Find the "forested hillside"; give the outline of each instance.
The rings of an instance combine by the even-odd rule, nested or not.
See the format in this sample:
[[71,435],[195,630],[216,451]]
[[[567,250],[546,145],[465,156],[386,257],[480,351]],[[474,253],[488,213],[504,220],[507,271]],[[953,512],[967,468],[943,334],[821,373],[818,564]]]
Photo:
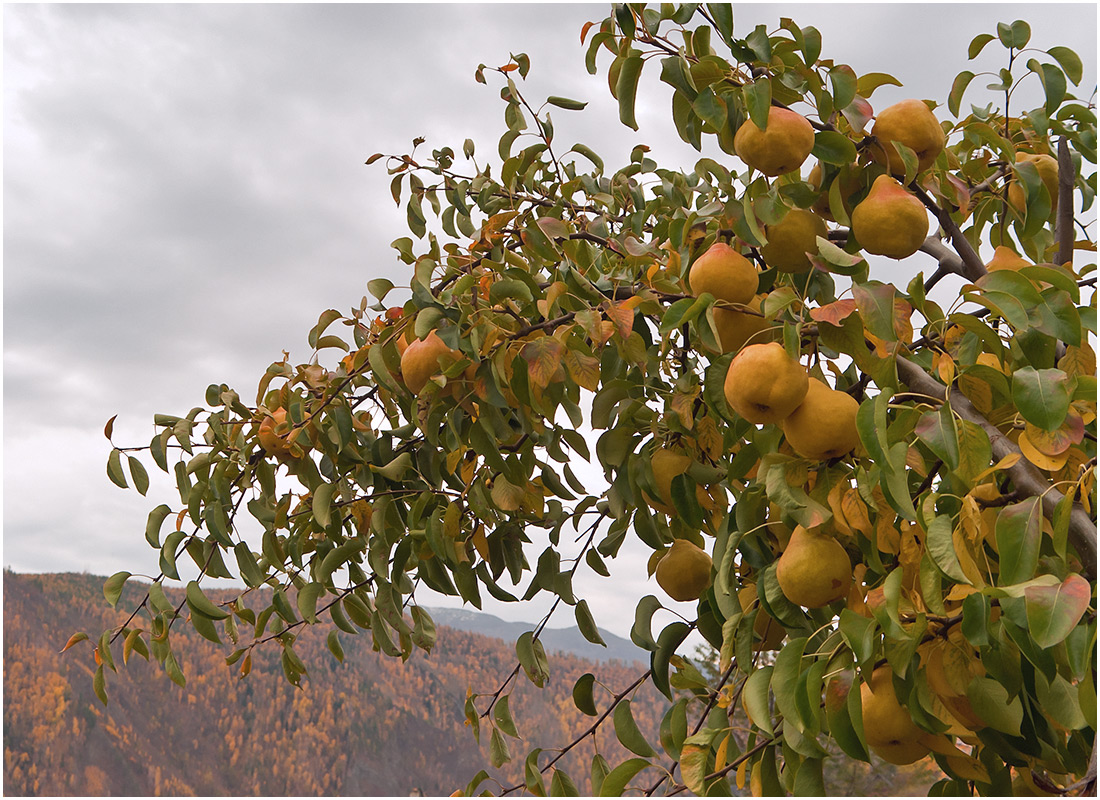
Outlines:
[[[73,631],[103,629],[122,620],[103,600],[103,577],[77,574],[26,575],[4,572],[4,795],[410,795],[446,795],[464,786],[490,757],[487,736],[479,746],[464,720],[466,691],[492,693],[516,664],[513,642],[442,627],[430,656],[417,651],[407,663],[371,652],[369,636],[340,636],[346,658],[339,664],[327,650],[323,637],[305,630],[296,649],[310,670],[300,690],[288,684],[271,649],[257,651],[251,675],[243,681],[224,662],[224,652],[182,625],[177,649],[188,684],[180,689],[160,670],[135,655],[110,684],[110,704],[104,708],[92,693],[92,644],[83,641],[65,654],[58,653]],[[521,674],[510,708],[526,744],[511,742],[511,753],[520,755],[536,745],[548,749],[567,745],[593,722],[572,703],[571,686],[582,673],[591,672],[613,692],[625,690],[639,675],[641,666],[594,662],[561,653],[550,655],[551,676],[545,691],[535,690]],[[826,782],[832,794],[911,794],[927,783],[907,768],[830,759]],[[645,736],[655,744],[668,702],[648,684],[632,698],[631,710]],[[587,793],[594,742],[590,736],[560,761],[582,793]],[[616,742],[610,721],[597,732],[599,751],[614,765],[630,755]],[[506,765],[496,776],[506,788],[522,782],[522,759]],[[596,691],[597,704],[602,712],[612,695]],[[125,595],[120,609],[141,599]],[[482,786],[498,794],[502,786],[488,782]],[[125,591],[136,594],[139,587],[132,582]]]
[[[180,661],[188,681],[182,689],[136,655],[110,684],[110,704],[104,709],[92,692],[92,646],[85,642],[59,655],[71,632],[118,624],[102,596],[102,577],[73,574],[19,575],[4,575],[4,794],[146,795],[165,794],[234,795],[407,795],[417,789],[428,795],[445,795],[465,785],[489,756],[487,740],[479,748],[462,715],[467,691],[494,692],[516,664],[512,642],[443,628],[429,657],[417,651],[407,663],[371,652],[369,636],[341,636],[346,656],[342,665],[329,654],[323,638],[305,630],[296,649],[310,670],[300,690],[289,685],[274,654],[257,652],[251,675],[243,681],[224,662],[225,653],[181,625]],[[571,701],[571,686],[582,673],[592,671],[610,688],[620,692],[637,677],[637,666],[592,663],[567,655],[552,655],[548,691],[534,691],[523,676],[510,706],[520,733],[543,747],[563,746],[590,723]],[[641,728],[654,738],[667,702],[651,689],[638,694],[632,709]],[[591,737],[562,760],[582,791],[593,752]],[[599,749],[610,759],[627,757],[610,732],[599,734]],[[522,777],[522,762],[505,765],[501,780],[512,786]]]

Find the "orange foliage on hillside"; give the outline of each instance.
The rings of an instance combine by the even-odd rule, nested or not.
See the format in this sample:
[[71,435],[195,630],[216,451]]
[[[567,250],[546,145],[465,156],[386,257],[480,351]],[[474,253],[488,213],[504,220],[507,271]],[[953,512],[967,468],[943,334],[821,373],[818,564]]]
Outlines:
[[[305,630],[294,647],[310,671],[300,690],[286,683],[275,650],[255,652],[252,674],[242,681],[224,659],[227,653],[180,624],[173,646],[188,682],[180,689],[157,667],[135,656],[125,668],[117,651],[119,674],[108,681],[110,704],[104,709],[92,692],[92,644],[84,641],[63,655],[58,652],[74,630],[96,631],[119,623],[126,617],[105,605],[100,577],[70,574],[21,575],[4,575],[4,793],[10,795],[407,795],[416,789],[427,795],[446,795],[464,786],[490,757],[486,722],[479,747],[463,716],[466,692],[492,693],[517,664],[512,643],[440,627],[436,648],[428,655],[417,651],[407,663],[371,651],[369,635],[340,635],[346,658],[341,664],[328,653],[322,633]],[[562,748],[593,722],[575,707],[570,696],[574,682],[583,672],[593,672],[612,692],[626,689],[640,673],[638,666],[590,663],[570,655],[550,654],[551,678],[541,691],[520,675],[509,703],[523,742],[508,739],[513,761],[493,775],[506,787],[522,781],[524,756],[532,747]],[[609,725],[558,761],[583,793],[587,791],[594,746],[613,764],[628,758]],[[638,725],[654,745],[667,701],[648,685],[631,700]],[[139,587],[128,585],[118,609],[133,608]],[[605,693],[596,702],[604,709],[612,695]]]

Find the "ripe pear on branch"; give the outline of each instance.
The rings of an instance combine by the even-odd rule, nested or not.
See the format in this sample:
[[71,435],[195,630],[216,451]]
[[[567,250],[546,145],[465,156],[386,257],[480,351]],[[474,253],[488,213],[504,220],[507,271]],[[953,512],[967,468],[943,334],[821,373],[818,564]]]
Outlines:
[[724,384],[724,393],[731,410],[754,424],[768,424],[782,421],[804,401],[809,384],[809,377],[804,367],[789,355],[781,344],[774,342],[746,346],[735,356],[728,369]]
[[927,237],[929,228],[928,214],[922,202],[908,191],[895,179],[887,175],[881,175],[875,180],[869,193],[854,209],[851,216],[852,231],[862,247],[869,253],[901,259],[916,253]]
[[817,608],[825,606],[847,595],[852,583],[852,567],[847,552],[833,536],[818,529],[810,530],[798,524],[793,532],[777,563],[776,576],[784,595],[795,604],[808,608]]
[[755,296],[760,282],[756,267],[744,256],[725,242],[717,242],[695,260],[688,273],[688,285],[692,294],[698,296],[708,292],[718,299],[729,303],[748,304]]
[[734,148],[736,155],[749,165],[769,177],[774,177],[799,169],[814,148],[815,137],[812,125],[805,117],[790,109],[770,107],[766,127],[763,131],[749,118],[740,127],[734,137]]
[[872,750],[884,760],[897,765],[911,764],[928,755],[931,749],[920,740],[925,732],[914,723],[909,713],[899,702],[893,686],[893,671],[887,664],[874,669],[869,680],[861,686],[862,715],[865,740]]
[[939,122],[927,104],[918,99],[908,99],[890,106],[877,114],[871,133],[876,142],[871,151],[876,161],[886,164],[890,174],[905,175],[905,166],[893,142],[899,142],[914,151],[918,161],[917,171],[921,172],[929,168],[945,148],[946,136]]
[[[1015,159],[1017,164],[1028,162],[1034,165],[1050,197],[1051,209],[1052,214],[1057,211],[1058,203],[1058,163],[1055,158],[1047,154],[1017,153]],[[1026,207],[1026,203],[1024,189],[1016,179],[1008,184],[1008,202],[1016,211],[1022,214]]]
[[424,338],[410,342],[401,355],[401,373],[405,384],[413,394],[419,394],[432,376],[443,371],[441,359],[445,357],[456,359],[461,357],[460,353],[446,345],[433,329]]
[[859,443],[859,435],[855,420],[860,404],[847,393],[833,389],[819,379],[811,377],[803,401],[780,424],[789,445],[800,456],[813,460],[825,460],[842,456],[852,451]]
[[828,232],[824,219],[811,211],[800,209],[792,209],[778,222],[765,228],[767,243],[760,250],[760,255],[768,265],[782,272],[793,273],[803,273],[812,269],[808,253],[818,253],[817,237],[826,237]]
[[704,550],[688,540],[677,538],[658,563],[655,574],[658,584],[672,599],[683,602],[697,600],[711,583],[712,559]]
[[713,306],[712,311],[722,353],[738,352],[747,344],[764,343],[775,340],[781,331],[780,327],[774,325],[761,315],[763,299],[763,295],[757,295],[745,306],[758,313],[754,314],[744,312],[736,309]]

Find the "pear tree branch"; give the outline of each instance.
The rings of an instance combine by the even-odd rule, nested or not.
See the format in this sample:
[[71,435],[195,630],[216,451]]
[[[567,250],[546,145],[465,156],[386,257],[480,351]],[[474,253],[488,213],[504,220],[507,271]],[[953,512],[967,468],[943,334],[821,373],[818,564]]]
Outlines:
[[987,271],[979,256],[948,212],[937,205],[924,189],[913,183],[910,188],[926,207],[934,213],[942,227],[950,239],[952,245],[960,257],[962,264],[962,270],[959,274],[971,281],[975,281],[985,275]]
[[[980,426],[990,438],[994,462],[1014,453],[1020,459],[1007,470],[1018,492],[1025,497],[1036,496],[1040,498],[1045,516],[1052,519],[1055,509],[1065,496],[1048,483],[1023,456],[1018,446],[984,417],[961,392],[949,390],[911,361],[899,357],[896,362],[899,378],[913,390],[949,401],[952,409],[961,418]],[[1097,525],[1080,504],[1075,502],[1071,507],[1068,536],[1082,563],[1082,571],[1090,581],[1095,581],[1097,573]]]
[[1058,245],[1057,263],[1072,266],[1074,244],[1073,211],[1074,170],[1067,139],[1064,135],[1059,139],[1058,150],[1058,185],[1057,198],[1058,206],[1056,226],[1056,240]]

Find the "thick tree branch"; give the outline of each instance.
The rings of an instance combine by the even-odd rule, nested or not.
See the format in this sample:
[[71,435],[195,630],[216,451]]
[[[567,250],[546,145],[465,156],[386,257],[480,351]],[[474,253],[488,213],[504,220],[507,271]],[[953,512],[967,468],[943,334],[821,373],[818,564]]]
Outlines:
[[[1064,495],[1051,485],[1022,455],[1017,445],[1004,435],[979,412],[962,393],[948,390],[920,367],[904,358],[897,358],[898,377],[913,390],[948,400],[954,412],[964,419],[980,426],[990,438],[994,462],[1014,453],[1020,457],[1016,464],[1007,470],[1017,491],[1023,496],[1040,498],[1045,516],[1052,518],[1056,507]],[[1070,514],[1069,539],[1081,561],[1084,574],[1091,581],[1096,581],[1097,537],[1097,526],[1080,504],[1074,503]]]
[[947,211],[939,207],[925,191],[914,183],[910,187],[914,193],[926,207],[934,213],[961,259],[963,267],[962,275],[969,280],[976,281],[987,273],[985,267],[978,255],[955,222]]

